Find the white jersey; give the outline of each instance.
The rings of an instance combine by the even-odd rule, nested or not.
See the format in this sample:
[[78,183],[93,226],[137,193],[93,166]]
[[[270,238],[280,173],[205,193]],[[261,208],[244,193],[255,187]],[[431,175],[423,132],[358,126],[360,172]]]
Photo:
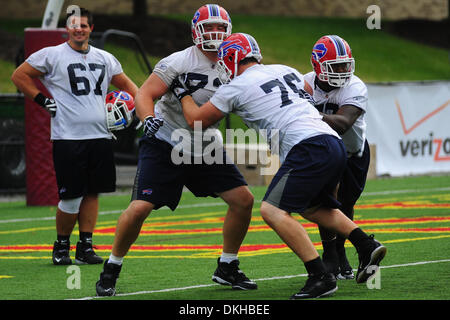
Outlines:
[[108,88],[112,77],[123,72],[121,65],[117,59],[109,53],[92,46],[85,52],[76,51],[66,42],[57,46],[46,47],[30,55],[26,61],[34,68],[45,73],[40,79],[52,96],[56,103],[57,109],[55,117],[51,118],[51,140],[83,140],[101,138],[111,138],[111,133],[107,131],[105,100]]
[[[154,72],[169,88],[174,79],[182,74],[186,74],[191,90],[194,86],[192,97],[197,104],[201,105],[205,103],[209,100],[220,85],[217,74],[216,68],[216,64],[210,60],[195,45],[183,50],[172,54],[158,62],[154,68]],[[219,123],[218,123],[202,132],[212,140],[204,141],[200,134],[195,134],[191,127],[188,125],[182,111],[182,106],[180,102],[170,89],[168,90],[155,105],[155,115],[160,118],[164,119],[164,124],[158,131],[155,136],[159,139],[167,142],[174,146],[177,145],[182,148],[184,153],[200,156],[198,148],[194,148],[194,143],[198,146],[202,146],[202,150],[213,140],[221,144],[223,143],[223,137],[218,129]],[[177,134],[183,131],[188,133],[189,139],[182,138]]]
[[366,85],[357,76],[353,75],[347,86],[335,89],[329,92],[325,92],[315,85],[316,72],[310,72],[304,76],[304,80],[310,85],[313,90],[313,97],[316,102],[316,106],[321,113],[332,114],[336,113],[339,108],[344,105],[352,105],[362,110],[362,114],[357,119],[351,128],[342,135],[341,136],[347,151],[347,152],[361,156],[364,150],[364,145],[366,137],[366,128],[365,115],[367,108],[368,94]]
[[[266,139],[274,153],[274,146],[279,149],[280,160],[282,163],[292,147],[305,139],[324,134],[328,134],[339,137],[337,133],[327,124],[322,120],[322,116],[307,100],[303,98],[304,88],[303,76],[296,70],[290,67],[282,65],[265,65],[260,64],[249,67],[240,75],[236,77],[228,84],[221,86],[216,93],[210,100],[213,105],[226,114],[233,112],[240,116],[249,127],[259,131]],[[272,139],[278,133],[278,143]]]

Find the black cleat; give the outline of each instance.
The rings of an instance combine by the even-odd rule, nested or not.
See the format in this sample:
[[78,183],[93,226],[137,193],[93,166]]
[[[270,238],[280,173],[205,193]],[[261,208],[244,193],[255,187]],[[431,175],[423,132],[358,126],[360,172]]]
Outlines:
[[107,259],[104,264],[103,271],[100,275],[100,279],[96,284],[96,292],[98,296],[113,296],[116,294],[115,285],[121,271],[122,265],[118,265],[110,263],[109,264]]
[[355,278],[355,276],[352,269],[348,270],[340,270],[336,277],[339,280],[351,280]]
[[231,285],[232,289],[241,290],[252,290],[257,289],[257,284],[246,277],[244,273],[239,269],[239,261],[235,260],[230,263],[220,262],[220,258],[218,258],[218,266],[213,275],[212,278],[213,281],[222,285]]
[[309,275],[305,285],[299,292],[295,294],[290,297],[291,300],[304,299],[325,297],[329,296],[338,290],[335,276],[331,273],[327,273],[320,276],[315,276]]
[[356,283],[362,283],[366,282],[368,278],[377,272],[379,264],[384,257],[386,253],[387,249],[381,243],[374,239],[374,235],[370,235],[370,243],[367,249],[361,250],[361,253],[358,253],[359,261],[359,265],[358,270],[356,276]]
[[342,255],[338,253],[339,257],[339,273],[335,277],[339,280],[345,280],[354,279],[355,277],[351,266],[350,265],[346,256],[345,251]]
[[78,264],[99,264],[103,262],[103,259],[97,255],[93,249],[92,243],[90,242],[84,242],[80,240],[80,241],[77,242],[75,259],[75,263]]
[[65,243],[62,243],[58,241],[55,241],[54,244],[52,255],[52,260],[54,265],[71,265],[72,263],[69,253],[70,249],[70,244],[69,242]]

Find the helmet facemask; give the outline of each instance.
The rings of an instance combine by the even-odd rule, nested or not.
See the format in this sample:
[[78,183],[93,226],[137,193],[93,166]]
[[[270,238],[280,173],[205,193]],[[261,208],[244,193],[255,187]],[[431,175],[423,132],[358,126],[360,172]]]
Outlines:
[[227,67],[223,60],[218,60],[216,66],[218,74],[218,78],[219,80],[222,84],[226,84],[230,82],[233,76],[233,74],[231,70]]
[[331,86],[336,87],[343,87],[347,85],[351,78],[354,72],[355,68],[355,62],[353,58],[348,58],[344,59],[328,60],[320,63],[321,72],[319,75],[319,80],[328,82]]
[[115,91],[107,95],[110,96],[114,96],[109,99],[107,98],[106,108],[107,120],[107,126],[109,131],[113,131],[120,130],[124,129],[131,125],[134,117],[134,102],[131,96],[124,92],[119,92]]
[[[229,22],[222,19],[208,19],[197,23],[194,28],[196,36],[193,40],[195,45],[201,45],[202,50],[207,51],[217,51],[219,47],[223,40],[231,34],[231,25]],[[209,24],[223,24],[226,31],[207,31],[205,26]]]

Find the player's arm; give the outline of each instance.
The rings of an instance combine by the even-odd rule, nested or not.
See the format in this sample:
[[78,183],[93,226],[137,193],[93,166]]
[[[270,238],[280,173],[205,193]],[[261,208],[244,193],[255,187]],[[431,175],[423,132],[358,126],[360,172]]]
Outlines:
[[344,134],[348,129],[350,129],[357,119],[362,113],[362,109],[352,105],[342,105],[335,114],[323,114],[323,120],[340,135]]
[[25,96],[34,101],[48,111],[53,118],[56,114],[57,107],[54,100],[45,96],[46,95],[42,94],[35,84],[33,79],[44,75],[44,73],[36,69],[26,62],[23,62],[13,73],[11,77],[12,81],[15,85]]
[[136,97],[137,92],[139,88],[137,86],[124,72],[121,73],[113,76],[110,83],[120,90],[125,91],[129,93],[134,97]]
[[162,96],[168,91],[168,87],[156,74],[152,73],[138,90],[135,97],[135,106],[136,114],[141,121],[143,122],[144,134],[152,138],[163,124],[163,120],[155,117],[154,106],[154,100],[158,99]]
[[27,62],[23,62],[13,73],[11,77],[12,81],[15,85],[24,95],[32,100],[40,93],[39,89],[36,86],[33,79],[44,75],[42,72],[34,68]]
[[190,95],[185,95],[181,100],[182,107],[183,109],[183,113],[189,126],[194,130],[194,122],[200,121],[203,129],[204,129],[216,123],[221,120],[225,116],[222,112],[209,101],[204,104],[200,107],[198,106]]
[[168,91],[168,87],[156,74],[152,73],[138,90],[135,99],[135,106],[137,115],[142,121],[148,116],[154,116],[154,101],[158,99],[162,96]]

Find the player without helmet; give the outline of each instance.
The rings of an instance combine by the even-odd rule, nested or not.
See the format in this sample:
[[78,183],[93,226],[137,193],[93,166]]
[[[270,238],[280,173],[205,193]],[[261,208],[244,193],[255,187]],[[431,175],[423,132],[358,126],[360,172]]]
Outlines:
[[225,9],[218,5],[212,4],[207,4],[197,10],[192,20],[192,36],[194,44],[198,46],[203,50],[208,51],[216,51],[224,39],[230,35],[231,33],[232,26],[230,17]]

